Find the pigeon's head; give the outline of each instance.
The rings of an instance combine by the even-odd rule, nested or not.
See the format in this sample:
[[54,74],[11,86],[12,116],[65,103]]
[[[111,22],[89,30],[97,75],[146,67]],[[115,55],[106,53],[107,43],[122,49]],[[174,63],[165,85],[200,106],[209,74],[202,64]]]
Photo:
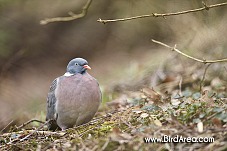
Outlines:
[[78,73],[82,74],[86,72],[87,69],[91,69],[88,65],[88,63],[85,59],[81,58],[76,58],[72,60],[68,63],[67,68],[67,73],[72,74],[73,74],[73,75]]

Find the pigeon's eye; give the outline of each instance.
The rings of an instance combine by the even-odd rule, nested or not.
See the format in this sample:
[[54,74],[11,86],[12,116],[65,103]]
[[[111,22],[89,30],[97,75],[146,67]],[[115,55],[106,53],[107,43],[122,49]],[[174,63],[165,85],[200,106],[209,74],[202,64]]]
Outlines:
[[76,63],[74,64],[77,66],[80,64]]

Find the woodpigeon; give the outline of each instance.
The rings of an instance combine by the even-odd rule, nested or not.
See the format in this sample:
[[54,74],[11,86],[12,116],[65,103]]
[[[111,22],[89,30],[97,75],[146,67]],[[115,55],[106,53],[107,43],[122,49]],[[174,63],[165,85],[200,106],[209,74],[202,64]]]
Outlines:
[[81,58],[75,58],[68,63],[67,67],[67,71],[64,75],[57,78],[52,82],[47,98],[47,111],[46,120],[49,121],[48,126],[49,130],[57,130],[60,126],[61,130],[62,130],[86,123],[90,121],[98,110],[101,100],[101,92],[98,83],[95,78],[88,74],[86,70],[91,69],[88,65],[88,63],[85,59]]

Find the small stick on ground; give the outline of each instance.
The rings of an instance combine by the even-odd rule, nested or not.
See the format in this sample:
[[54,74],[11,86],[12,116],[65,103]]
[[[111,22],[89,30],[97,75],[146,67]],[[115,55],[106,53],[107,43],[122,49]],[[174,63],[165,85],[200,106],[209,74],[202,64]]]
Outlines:
[[200,92],[201,92],[205,78],[207,70],[210,66],[212,64],[208,64],[205,69],[204,72],[202,79],[200,83]]
[[110,141],[110,138],[107,138],[107,140],[103,146],[102,146],[101,150],[104,151],[108,145]]
[[[46,135],[44,136],[49,135],[56,136],[60,137],[66,134],[66,133],[59,131],[60,132],[45,131],[30,130],[26,130],[27,134],[28,132],[29,134],[34,132],[34,131],[39,135]],[[17,132],[5,133],[1,135],[0,136],[1,137],[9,137],[14,134],[21,135],[25,133],[25,131],[19,131]]]
[[32,135],[38,131],[50,122],[50,120],[47,121],[35,130],[31,133],[25,137],[19,140],[22,141],[23,141],[27,139]]
[[[17,141],[20,140],[18,141],[23,141],[27,139],[32,135],[37,132],[51,121],[49,120],[47,121],[35,130],[30,133],[30,134],[23,138],[22,139],[18,138],[14,139],[7,143],[8,144],[12,144],[12,143]],[[29,122],[33,120],[31,120],[25,123],[31,123]],[[9,133],[7,134],[11,134],[13,133]],[[2,136],[3,136],[3,135],[2,134]]]
[[183,79],[181,75],[179,82],[179,95],[182,96],[182,83]]
[[218,114],[224,111],[227,111],[227,108],[226,108],[222,110],[213,114],[210,116],[204,119],[203,122],[207,121],[211,119]]
[[46,123],[44,122],[36,119],[32,119],[24,123],[15,129],[17,129],[18,130],[24,127],[33,122],[37,122],[42,124]]
[[1,133],[11,124],[15,121],[13,120],[11,120],[0,132]]

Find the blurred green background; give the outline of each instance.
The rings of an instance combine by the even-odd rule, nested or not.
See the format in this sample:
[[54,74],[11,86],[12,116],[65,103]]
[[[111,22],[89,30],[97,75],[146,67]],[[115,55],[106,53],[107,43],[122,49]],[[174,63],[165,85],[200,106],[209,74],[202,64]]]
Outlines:
[[[68,12],[80,13],[81,9],[86,2],[85,0],[0,0],[0,66],[1,70],[0,83],[0,128],[2,128],[12,120],[16,123],[21,123],[32,118],[37,118],[44,120],[46,109],[46,98],[51,82],[57,77],[64,74],[68,62],[75,57],[82,57],[87,59],[92,69],[89,73],[95,77],[99,82],[105,95],[110,91],[116,83],[128,82],[131,79],[138,80],[148,71],[152,71],[170,56],[176,54],[151,42],[151,38],[172,45],[177,44],[179,49],[191,55],[199,58],[214,59],[222,58],[227,52],[227,10],[225,6],[191,14],[167,17],[166,19],[160,18],[147,18],[124,22],[111,23],[103,25],[95,20],[100,19],[110,19],[127,17],[146,14],[172,12],[202,7],[202,1],[198,0],[193,0],[189,1],[183,0],[162,1],[158,0],[93,0],[86,17],[77,20],[66,22],[57,22],[44,25],[38,24],[42,19],[60,16],[67,16]],[[212,4],[225,2],[221,0],[207,0],[207,4]]]

